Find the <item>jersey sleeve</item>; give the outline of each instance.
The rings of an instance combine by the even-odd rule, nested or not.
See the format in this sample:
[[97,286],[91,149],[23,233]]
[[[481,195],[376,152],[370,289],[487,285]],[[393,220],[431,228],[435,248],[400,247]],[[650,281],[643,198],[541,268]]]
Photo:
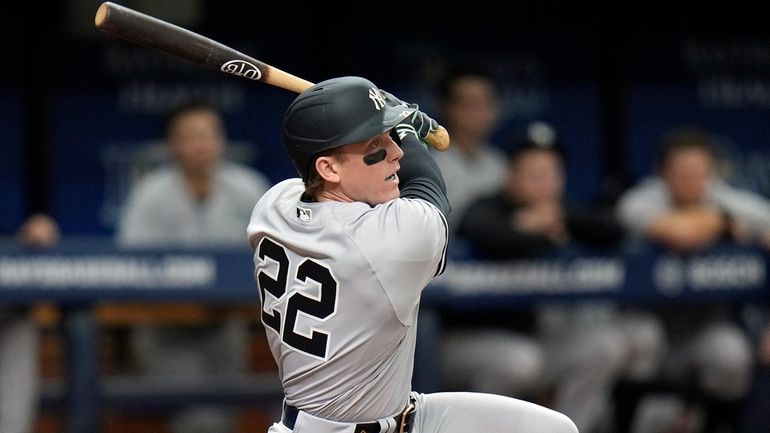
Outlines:
[[648,179],[637,186],[627,191],[619,200],[616,209],[616,215],[621,224],[628,230],[635,234],[639,235],[644,234],[652,222],[658,217],[664,214],[668,207],[668,199],[661,185],[659,180]]
[[433,205],[423,200],[401,198],[376,206],[348,225],[346,231],[365,257],[390,300],[400,321],[405,324],[410,324],[414,319],[421,292],[434,277],[442,273],[445,267],[448,232],[446,220],[441,211]]
[[422,199],[432,204],[445,215],[449,215],[451,207],[447,197],[445,181],[439,168],[424,144],[412,134],[406,134],[400,141],[404,156],[401,161],[401,167],[399,171],[399,177],[401,181],[401,197]]
[[741,190],[730,186],[723,182],[718,182],[713,185],[712,189],[714,197],[720,207],[732,217],[744,224],[750,236],[761,242],[770,230],[770,202],[767,198],[749,191]]

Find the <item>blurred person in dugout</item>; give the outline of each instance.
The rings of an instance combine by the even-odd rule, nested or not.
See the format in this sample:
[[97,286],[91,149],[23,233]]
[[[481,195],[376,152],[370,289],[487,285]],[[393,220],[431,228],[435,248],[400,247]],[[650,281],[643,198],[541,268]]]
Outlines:
[[[39,389],[39,362],[38,349],[39,339],[38,326],[27,307],[0,307],[0,432],[31,433],[37,412]],[[59,241],[60,233],[57,223],[46,214],[33,214],[22,224],[16,235],[18,243],[28,248],[41,249],[52,247]]]
[[498,84],[491,73],[483,69],[471,65],[451,67],[439,81],[438,92],[441,123],[451,132],[451,145],[446,151],[432,153],[445,178],[448,198],[454,211],[447,217],[451,232],[456,229],[459,218],[468,204],[477,197],[493,192],[501,185],[505,170],[505,159],[503,153],[489,141],[498,124],[499,112]]
[[[658,323],[647,314],[622,314],[613,306],[595,300],[578,304],[537,305],[533,308],[501,312],[478,321],[469,320],[467,315],[444,318],[449,330],[444,339],[444,372],[448,384],[453,387],[467,386],[476,391],[535,398],[551,395],[545,404],[569,416],[583,433],[606,431],[611,428],[611,394],[613,386],[621,375],[644,377],[654,374],[662,331]],[[483,258],[494,260],[536,259],[570,251],[613,251],[625,233],[610,211],[569,204],[564,197],[565,179],[563,151],[557,142],[555,132],[548,124],[537,122],[530,125],[525,137],[515,140],[509,152],[505,184],[499,191],[476,200],[469,205],[459,224],[459,235],[468,240]],[[469,327],[467,323],[484,323],[478,327]]]
[[[216,108],[206,102],[192,101],[172,110],[166,120],[165,138],[172,158],[171,163],[148,174],[133,187],[125,206],[117,234],[117,241],[121,247],[248,247],[244,241],[244,231],[256,202],[269,187],[269,183],[263,175],[247,167],[225,159],[226,133],[222,117]],[[221,324],[167,326],[148,324],[139,325],[130,332],[130,344],[140,370],[149,375],[183,378],[187,382],[242,372],[247,368],[248,321],[233,314],[226,314]],[[236,419],[234,412],[223,409],[198,407],[181,412],[172,419],[171,430],[180,433],[225,433],[234,431]]]
[[[633,245],[658,249],[684,255],[705,250],[722,242],[770,246],[770,202],[762,196],[732,187],[718,176],[718,141],[700,129],[673,129],[663,139],[656,175],[644,179],[621,196],[617,204],[617,215],[633,236]],[[710,305],[666,307],[657,310],[666,328],[669,349],[664,358],[661,378],[689,395],[693,393],[701,400],[698,404],[680,404],[688,414],[679,418],[696,418],[706,431],[732,431],[740,402],[749,389],[754,361],[753,350],[748,337],[738,320],[738,310],[729,304],[719,303]]]

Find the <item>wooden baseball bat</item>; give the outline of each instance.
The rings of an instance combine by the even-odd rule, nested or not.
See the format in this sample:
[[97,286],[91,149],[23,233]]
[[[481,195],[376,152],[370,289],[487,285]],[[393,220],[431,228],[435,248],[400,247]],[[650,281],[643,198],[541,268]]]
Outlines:
[[[96,27],[106,33],[116,37],[227,73],[262,82],[299,93],[311,87],[313,83],[262,62],[207,37],[159,19],[111,2],[103,2],[98,9],[95,18]],[[440,124],[438,130],[430,133],[426,140],[436,150],[446,150],[450,142],[448,132]]]

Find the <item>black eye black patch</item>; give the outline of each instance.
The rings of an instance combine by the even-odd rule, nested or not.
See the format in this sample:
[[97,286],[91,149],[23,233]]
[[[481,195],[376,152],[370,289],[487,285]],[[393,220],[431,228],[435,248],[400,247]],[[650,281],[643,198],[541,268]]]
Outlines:
[[373,153],[367,155],[363,157],[365,164],[369,165],[373,165],[382,161],[386,159],[387,155],[387,151],[385,149],[381,149]]

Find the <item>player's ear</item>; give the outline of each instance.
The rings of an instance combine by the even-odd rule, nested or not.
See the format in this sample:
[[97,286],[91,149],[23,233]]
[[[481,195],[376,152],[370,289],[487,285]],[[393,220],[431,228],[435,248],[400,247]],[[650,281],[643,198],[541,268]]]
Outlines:
[[335,183],[339,183],[340,177],[337,168],[337,160],[332,156],[321,156],[316,159],[315,164],[315,168],[320,177],[325,181]]

